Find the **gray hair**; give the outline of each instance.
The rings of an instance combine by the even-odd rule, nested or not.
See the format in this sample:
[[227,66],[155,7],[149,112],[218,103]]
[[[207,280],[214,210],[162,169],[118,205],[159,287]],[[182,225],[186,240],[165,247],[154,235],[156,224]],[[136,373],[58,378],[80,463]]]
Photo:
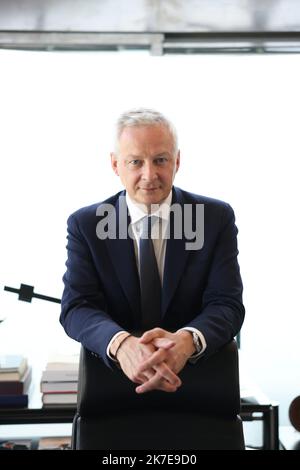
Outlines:
[[173,151],[175,156],[178,150],[178,141],[177,132],[174,126],[170,120],[161,113],[153,109],[140,107],[142,108],[134,108],[124,112],[120,115],[116,123],[115,142],[115,153],[118,154],[118,147],[119,139],[125,127],[151,126],[156,125],[162,125],[166,127],[170,133],[173,141]]

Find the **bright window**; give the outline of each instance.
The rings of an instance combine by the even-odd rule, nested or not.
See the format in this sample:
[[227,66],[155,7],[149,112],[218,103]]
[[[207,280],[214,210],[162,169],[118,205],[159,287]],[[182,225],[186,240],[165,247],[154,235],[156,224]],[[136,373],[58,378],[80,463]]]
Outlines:
[[29,304],[17,301],[17,295],[2,291],[4,285],[19,287],[20,282],[35,286],[35,292],[61,298],[65,258],[66,220],[69,214],[79,207],[102,200],[121,189],[120,183],[110,168],[109,153],[112,147],[112,126],[119,113],[134,106],[150,106],[165,112],[177,126],[182,156],[182,165],[175,184],[190,191],[226,200],[235,210],[239,231],[240,263],[245,288],[244,297],[247,313],[242,333],[242,349],[252,376],[269,396],[285,404],[282,413],[286,420],[288,403],[299,393],[300,374],[299,363],[299,272],[300,260],[299,239],[299,163],[300,55],[180,55],[152,57],[146,52],[101,53],[97,52],[72,53],[5,51],[0,52],[0,82],[1,230],[0,317],[7,317],[0,327],[1,351],[19,350],[33,356],[42,356],[56,350],[63,352],[73,350],[76,344],[67,338],[58,322],[59,305],[36,300]]

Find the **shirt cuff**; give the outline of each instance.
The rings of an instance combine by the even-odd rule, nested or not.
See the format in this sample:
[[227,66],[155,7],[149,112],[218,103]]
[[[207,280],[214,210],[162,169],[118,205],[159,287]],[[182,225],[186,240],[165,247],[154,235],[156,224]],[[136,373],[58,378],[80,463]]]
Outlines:
[[194,363],[197,361],[204,352],[207,346],[207,344],[204,335],[197,329],[193,327],[184,327],[180,329],[177,331],[183,330],[192,331],[190,332],[195,332],[198,336],[201,343],[202,347],[201,351],[199,353],[195,353],[189,358],[189,362]]
[[118,364],[118,362],[110,353],[110,347],[115,339],[122,334],[127,333],[125,330],[123,331],[124,330],[120,331],[113,336],[108,344],[106,351],[106,353],[109,358],[110,359],[117,364]]

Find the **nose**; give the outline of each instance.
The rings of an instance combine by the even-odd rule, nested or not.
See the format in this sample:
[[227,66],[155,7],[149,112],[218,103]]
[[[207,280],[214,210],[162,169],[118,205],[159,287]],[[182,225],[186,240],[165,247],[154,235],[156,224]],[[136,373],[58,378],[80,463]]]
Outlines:
[[142,174],[142,179],[148,182],[150,182],[156,179],[157,177],[157,171],[155,166],[153,162],[145,161],[147,162],[144,162]]

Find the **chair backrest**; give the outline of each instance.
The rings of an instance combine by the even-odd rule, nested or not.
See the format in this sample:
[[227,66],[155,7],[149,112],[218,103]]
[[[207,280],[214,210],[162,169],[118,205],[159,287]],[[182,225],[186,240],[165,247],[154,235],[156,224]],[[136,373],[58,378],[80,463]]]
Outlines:
[[82,417],[90,417],[94,418],[124,411],[139,411],[148,410],[170,412],[184,412],[200,413],[204,415],[230,417],[236,417],[240,409],[240,399],[237,345],[235,341],[232,341],[210,357],[201,359],[195,364],[187,364],[180,375],[183,385],[174,393],[168,393],[157,391],[141,395],[136,394],[135,389],[136,385],[130,382],[121,370],[111,370],[101,360],[82,346],[80,360],[78,401],[77,412]]
[[237,344],[233,341],[211,356],[200,359],[195,365],[187,364],[181,374],[183,384],[174,394],[156,391],[141,395],[136,394],[135,389],[136,385],[130,382],[121,370],[111,370],[91,352],[82,347],[81,353],[79,379],[78,408],[73,424],[72,443],[73,449],[106,450],[144,450],[193,449],[202,450],[231,449],[240,450],[244,449],[244,441],[242,423],[238,415],[240,404]]

